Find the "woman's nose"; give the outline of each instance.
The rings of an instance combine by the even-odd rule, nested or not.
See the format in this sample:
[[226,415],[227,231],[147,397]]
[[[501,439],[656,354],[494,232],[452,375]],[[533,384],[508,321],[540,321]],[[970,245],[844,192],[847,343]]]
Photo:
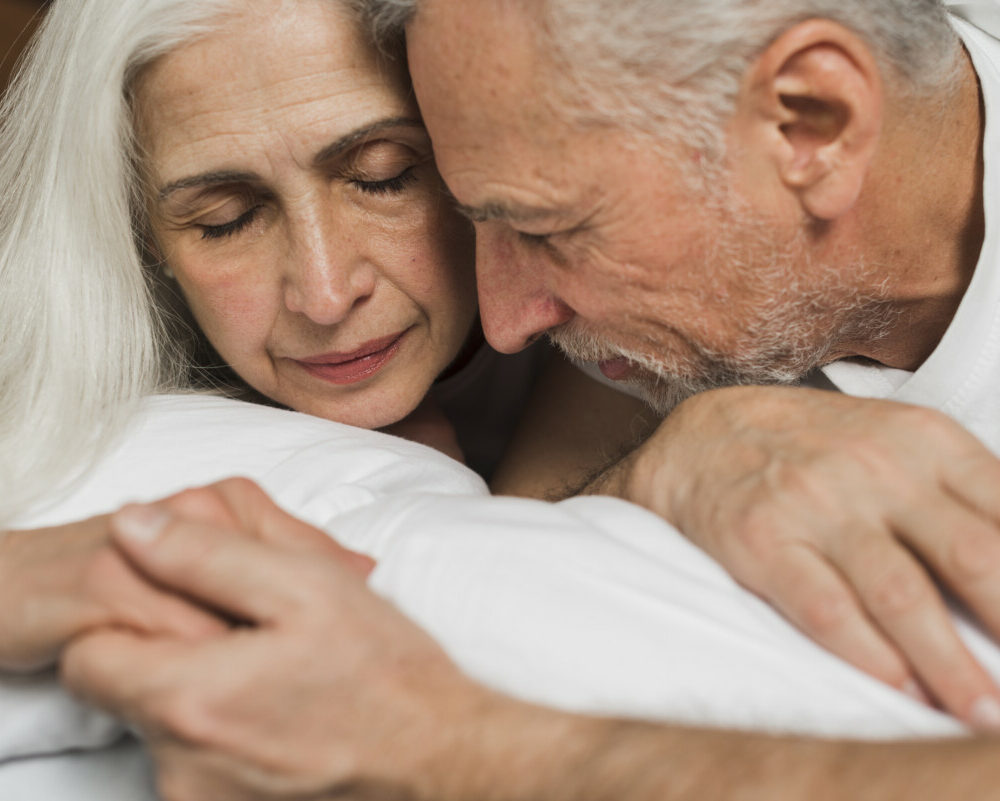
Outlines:
[[285,273],[284,300],[286,308],[293,313],[302,314],[317,325],[332,325],[340,322],[355,308],[372,295],[376,284],[376,269],[370,260],[346,237],[338,237],[320,228],[301,238],[290,247]]

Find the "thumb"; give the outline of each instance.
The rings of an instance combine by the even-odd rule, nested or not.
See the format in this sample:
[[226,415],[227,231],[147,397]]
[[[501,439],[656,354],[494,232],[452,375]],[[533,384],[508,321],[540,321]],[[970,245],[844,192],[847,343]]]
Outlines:
[[357,574],[339,555],[303,552],[280,544],[252,539],[234,531],[175,516],[165,507],[155,504],[126,506],[111,517],[110,526],[114,543],[136,569],[160,586],[186,596],[240,620],[258,624],[274,622],[309,603],[301,591],[302,560],[327,559],[334,570],[346,574],[346,578],[357,580]]

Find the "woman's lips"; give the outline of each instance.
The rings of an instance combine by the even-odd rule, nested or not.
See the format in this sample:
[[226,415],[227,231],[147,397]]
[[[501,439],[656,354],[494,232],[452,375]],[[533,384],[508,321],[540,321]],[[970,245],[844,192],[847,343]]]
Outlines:
[[370,341],[350,353],[339,352],[307,357],[293,360],[311,375],[327,382],[342,385],[356,383],[375,375],[390,361],[397,352],[408,329],[391,335]]

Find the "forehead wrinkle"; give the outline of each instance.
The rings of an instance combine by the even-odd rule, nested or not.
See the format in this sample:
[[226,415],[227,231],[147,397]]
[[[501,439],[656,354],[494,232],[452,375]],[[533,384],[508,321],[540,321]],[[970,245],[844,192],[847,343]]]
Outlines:
[[[251,171],[239,169],[239,154],[263,148],[264,154],[273,168],[277,154],[267,142],[278,143],[297,163],[310,164],[315,167],[327,162],[376,133],[393,128],[408,128],[424,132],[422,120],[407,115],[404,108],[378,108],[371,111],[380,118],[365,120],[365,105],[371,105],[371,98],[362,87],[358,103],[344,103],[344,109],[350,107],[361,119],[360,124],[330,142],[312,146],[296,139],[312,139],[311,128],[318,137],[323,128],[328,135],[330,129],[345,128],[343,116],[325,106],[317,106],[317,113],[307,112],[312,98],[286,103],[282,108],[256,107],[233,112],[228,109],[201,109],[183,120],[175,120],[165,127],[178,133],[166,141],[154,136],[159,153],[170,153],[169,162],[196,164],[207,157],[230,162],[234,169],[209,169],[205,174],[223,176],[231,172],[238,181],[242,177],[261,180],[260,175]],[[181,187],[207,183],[198,174],[170,182],[159,193],[161,197]],[[290,130],[287,120],[290,111],[300,106],[307,111],[294,116],[298,118]],[[295,152],[300,144],[309,149],[302,159],[296,157]],[[215,127],[215,120],[220,117],[226,121],[226,128]],[[180,132],[187,132],[188,137],[179,137]],[[155,162],[160,160],[151,152]]]
[[244,133],[254,134],[259,132],[265,120],[286,122],[282,125],[268,127],[285,127],[290,114],[318,103],[324,114],[302,114],[311,122],[329,116],[332,99],[337,98],[338,112],[345,113],[361,108],[386,95],[386,88],[380,80],[372,78],[362,81],[349,77],[342,82],[344,88],[337,92],[333,74],[329,70],[310,75],[284,79],[264,86],[238,87],[229,86],[226,92],[213,91],[208,87],[179,87],[173,91],[159,90],[157,102],[143,104],[161,119],[159,124],[169,130],[182,125],[207,129],[211,135],[228,133],[213,126],[216,118],[225,119],[229,127],[242,128]]

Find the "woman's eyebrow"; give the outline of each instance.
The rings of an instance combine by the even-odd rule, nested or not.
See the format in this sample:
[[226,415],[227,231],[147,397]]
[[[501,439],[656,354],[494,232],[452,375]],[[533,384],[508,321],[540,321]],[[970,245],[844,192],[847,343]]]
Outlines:
[[422,120],[405,117],[395,117],[380,120],[347,133],[320,150],[313,159],[314,164],[319,165],[339,156],[359,142],[385,129],[402,127],[417,128],[423,131],[424,127]]
[[183,178],[166,185],[159,190],[158,195],[160,201],[166,200],[169,195],[180,190],[196,187],[202,187],[217,186],[226,184],[249,183],[259,182],[260,177],[253,173],[233,171],[213,171]]
[[[406,117],[394,117],[380,120],[348,132],[320,150],[313,159],[313,164],[320,165],[336,157],[370,136],[386,129],[405,127],[423,130],[424,126],[422,120]],[[164,186],[158,192],[159,201],[165,201],[170,194],[184,189],[242,183],[259,183],[260,177],[253,173],[233,171],[212,171],[179,179]]]

